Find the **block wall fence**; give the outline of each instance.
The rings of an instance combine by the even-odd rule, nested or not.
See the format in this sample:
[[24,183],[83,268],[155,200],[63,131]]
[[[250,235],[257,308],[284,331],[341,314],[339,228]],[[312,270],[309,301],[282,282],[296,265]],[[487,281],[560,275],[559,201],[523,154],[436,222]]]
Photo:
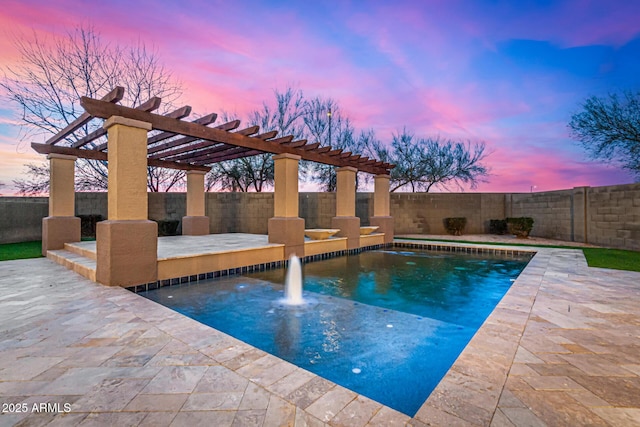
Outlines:
[[[446,234],[443,224],[443,217],[467,217],[466,234],[489,233],[489,220],[508,217],[529,216],[535,219],[532,235],[572,242],[586,242],[601,246],[640,250],[640,183],[601,187],[577,187],[569,190],[529,193],[391,193],[391,214],[395,219],[395,234]],[[267,234],[268,219],[273,216],[273,193],[206,193],[206,214],[210,217],[210,233],[226,233],[237,232]],[[39,240],[41,236],[41,219],[48,215],[48,197],[0,197],[0,243]],[[331,228],[331,218],[335,215],[335,193],[300,193],[299,215],[305,219],[305,228]],[[186,214],[186,195],[182,193],[149,193],[149,219],[180,219]],[[107,217],[107,193],[76,193],[76,215],[98,214]],[[368,225],[369,217],[373,215],[373,193],[357,193],[356,215],[360,217],[362,225]]]

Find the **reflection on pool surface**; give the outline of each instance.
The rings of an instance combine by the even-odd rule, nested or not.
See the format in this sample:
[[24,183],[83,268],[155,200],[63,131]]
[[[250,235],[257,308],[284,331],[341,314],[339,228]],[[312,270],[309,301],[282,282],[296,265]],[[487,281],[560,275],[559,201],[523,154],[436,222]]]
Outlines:
[[379,250],[303,265],[305,305],[288,307],[279,302],[283,295],[285,273],[283,269],[162,288],[140,294],[350,389],[411,416],[415,414],[528,262],[528,257],[458,254],[448,252]]

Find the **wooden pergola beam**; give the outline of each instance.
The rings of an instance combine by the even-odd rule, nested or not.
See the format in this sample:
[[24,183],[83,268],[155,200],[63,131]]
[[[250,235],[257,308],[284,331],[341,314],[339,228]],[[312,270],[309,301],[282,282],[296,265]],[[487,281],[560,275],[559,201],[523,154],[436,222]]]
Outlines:
[[[260,151],[254,150],[250,150],[244,149],[244,151],[238,151],[237,153],[229,154],[217,158],[211,163],[216,163],[241,158],[250,157],[256,155],[263,154],[265,153]],[[203,164],[209,164],[208,162]]]
[[195,160],[194,163],[203,165],[217,163],[238,158],[251,156],[264,153],[263,151],[255,150],[248,149],[243,147],[230,147],[228,149],[201,159]]
[[[178,134],[171,132],[163,132],[148,138],[147,144],[151,145],[172,137]],[[204,125],[208,125],[215,122],[217,118],[217,113],[213,113],[206,115],[191,122]],[[178,119],[180,117],[173,117]]]
[[[202,138],[190,136],[184,136],[151,148],[147,149],[149,154],[157,153],[165,150],[187,144]],[[239,119],[229,122],[216,126],[216,129],[234,129],[238,127],[240,123]],[[163,157],[161,155],[157,157]]]
[[[90,121],[93,117],[85,111],[76,119],[55,135],[47,140],[45,143],[51,145],[55,144],[76,130]],[[117,86],[100,100],[111,103],[118,103],[124,96],[124,87]]]
[[[32,143],[31,146],[35,151],[41,154],[51,154],[51,153],[68,155],[86,159],[104,161],[108,161],[108,153],[100,151],[44,144]],[[208,172],[211,168],[186,163],[182,163],[152,159],[148,159],[147,162],[148,166],[160,167],[169,169],[190,170],[196,170]]]
[[[184,153],[188,153],[192,152],[220,144],[213,141],[203,140],[196,143],[190,144],[185,144],[181,146],[178,146],[169,150],[158,153],[149,154],[149,158],[159,158],[175,160],[181,160],[175,157]],[[189,155],[185,155],[187,159]]]
[[238,147],[226,144],[220,144],[210,149],[201,151],[197,153],[193,153],[189,160],[193,162],[206,161],[212,163],[216,163],[210,160],[217,158],[220,153],[225,153],[234,149],[241,148],[245,150],[250,150],[242,147]]
[[313,144],[308,144],[303,146],[302,149],[306,151],[309,151],[314,150],[321,145],[319,144],[321,143],[311,143]]
[[[73,148],[79,148],[107,134],[107,130],[103,128],[99,128],[83,137],[79,139],[70,146]],[[140,110],[149,112],[157,110],[161,104],[161,98],[157,97],[153,97],[148,100],[135,108]],[[104,145],[106,146],[106,144],[101,144],[101,146]]]
[[247,136],[256,134],[259,131],[260,127],[256,125],[257,126],[253,126],[234,132],[238,134]]
[[[177,161],[192,159],[199,156],[203,156],[225,150],[232,146],[225,144],[206,140],[208,141],[202,141],[187,147],[184,147],[185,151],[175,153],[169,156],[165,156],[161,153],[157,156],[166,160]],[[178,148],[182,149],[183,147]]]
[[[287,153],[299,155],[302,159],[336,166],[352,166],[362,171],[374,174],[388,173],[386,169],[352,162],[341,158],[323,155],[320,150],[307,150],[303,148],[291,147],[238,134],[166,117],[86,97],[82,97],[81,104],[90,115],[106,119],[112,116],[121,116],[150,123],[153,129],[177,133],[197,139],[209,140],[274,154]],[[331,147],[326,147],[325,151],[329,151]]]

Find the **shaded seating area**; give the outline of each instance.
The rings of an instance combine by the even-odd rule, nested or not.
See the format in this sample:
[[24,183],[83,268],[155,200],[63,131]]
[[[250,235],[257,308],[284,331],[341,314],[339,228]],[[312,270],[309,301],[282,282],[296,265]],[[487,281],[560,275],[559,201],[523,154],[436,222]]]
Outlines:
[[[205,175],[214,163],[265,153],[274,154],[275,177],[274,194],[274,215],[268,222],[268,244],[278,246],[280,250],[269,249],[271,258],[284,261],[294,254],[301,257],[329,252],[358,250],[365,247],[392,242],[393,236],[393,219],[389,213],[389,172],[393,165],[343,150],[295,139],[292,135],[279,136],[276,131],[261,132],[258,126],[240,128],[240,120],[216,124],[217,114],[211,113],[192,121],[184,119],[191,114],[191,107],[185,106],[164,115],[153,113],[161,106],[161,99],[156,97],[136,107],[119,105],[125,90],[119,86],[100,99],[81,97],[81,104],[85,111],[79,118],[43,144],[30,144],[36,152],[49,156],[51,174],[49,216],[43,220],[43,255],[48,256],[51,251],[64,250],[66,244],[80,241],[80,219],[74,216],[74,170],[76,158],[108,161],[108,219],[96,225],[95,280],[103,284],[128,287],[159,281],[159,269],[157,224],[148,219],[146,176],[148,166],[185,170],[187,177],[187,201],[186,216],[182,218],[183,235],[200,236],[209,234],[209,220],[205,211]],[[340,230],[329,246],[317,244],[311,249],[305,242],[305,227],[298,211],[298,164],[301,159],[336,166],[337,183],[336,216],[332,220],[332,229]],[[375,178],[374,214],[368,221],[381,232],[361,237],[360,219],[355,216],[355,185],[357,172],[373,174]],[[198,275],[212,268],[187,260],[179,261],[178,275]],[[93,122],[95,130],[82,137],[75,137],[75,131]],[[250,259],[237,256],[229,262],[237,267],[249,266]],[[108,142],[100,143],[98,139],[105,136]],[[94,120],[102,120],[101,126],[95,126]],[[162,277],[172,274],[170,269]]]

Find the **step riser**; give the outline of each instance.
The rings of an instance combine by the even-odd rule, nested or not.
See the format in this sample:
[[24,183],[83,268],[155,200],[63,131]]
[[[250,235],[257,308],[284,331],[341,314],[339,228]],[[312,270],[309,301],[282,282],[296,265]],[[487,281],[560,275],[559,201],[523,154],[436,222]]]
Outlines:
[[66,250],[75,254],[91,259],[95,261],[97,258],[96,252],[90,251],[81,247],[76,246],[72,243],[65,243],[64,248]]
[[86,278],[95,282],[96,280],[96,273],[95,269],[85,265],[83,265],[65,257],[57,251],[58,252],[48,251],[46,256],[53,261],[81,275]]

